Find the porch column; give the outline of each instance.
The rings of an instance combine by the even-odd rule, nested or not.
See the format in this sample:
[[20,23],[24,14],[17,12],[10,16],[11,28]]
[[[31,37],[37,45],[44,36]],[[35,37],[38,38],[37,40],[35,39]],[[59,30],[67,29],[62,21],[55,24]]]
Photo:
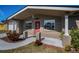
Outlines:
[[65,30],[64,34],[65,36],[69,36],[68,29],[68,15],[65,15]]
[[62,39],[63,45],[64,47],[72,45],[71,44],[71,37],[68,32],[68,15],[65,15],[65,29],[64,33],[63,40]]

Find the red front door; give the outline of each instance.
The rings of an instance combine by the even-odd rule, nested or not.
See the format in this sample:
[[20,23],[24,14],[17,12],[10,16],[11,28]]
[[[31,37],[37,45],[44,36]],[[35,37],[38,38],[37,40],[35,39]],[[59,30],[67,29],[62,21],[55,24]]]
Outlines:
[[34,27],[35,25],[34,30],[34,34],[38,33],[39,31],[40,33],[40,21],[38,20],[34,20]]

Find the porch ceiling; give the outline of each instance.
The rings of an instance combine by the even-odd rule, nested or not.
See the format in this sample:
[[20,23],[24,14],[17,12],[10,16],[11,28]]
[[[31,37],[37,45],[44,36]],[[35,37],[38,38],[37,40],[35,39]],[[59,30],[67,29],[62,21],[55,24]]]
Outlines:
[[62,16],[66,13],[64,11],[54,10],[50,10],[38,9],[28,9],[24,11],[13,17],[14,19],[18,19],[22,20],[26,19],[31,16],[34,15],[45,15],[58,16]]
[[31,16],[31,12],[30,14],[28,10],[26,10],[13,17],[13,19],[17,19],[22,20],[26,19]]

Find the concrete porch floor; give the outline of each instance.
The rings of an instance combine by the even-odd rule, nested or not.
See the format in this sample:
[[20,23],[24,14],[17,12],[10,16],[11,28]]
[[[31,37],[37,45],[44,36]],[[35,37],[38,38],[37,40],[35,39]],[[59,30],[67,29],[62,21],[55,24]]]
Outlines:
[[53,38],[60,39],[60,32],[58,32],[54,30],[49,30],[43,29],[41,33],[43,37],[48,37]]
[[[53,38],[60,39],[60,35],[61,33],[54,30],[51,30],[41,29],[41,35],[42,37],[46,37]],[[31,29],[26,31],[28,31],[28,36],[33,36],[34,35],[34,31],[35,30]]]

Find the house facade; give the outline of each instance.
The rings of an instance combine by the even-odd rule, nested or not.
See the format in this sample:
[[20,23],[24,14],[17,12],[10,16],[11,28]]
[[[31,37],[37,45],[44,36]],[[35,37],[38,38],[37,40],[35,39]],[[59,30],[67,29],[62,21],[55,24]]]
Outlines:
[[60,39],[60,34],[63,30],[64,34],[64,36],[65,36],[63,40],[64,40],[63,42],[67,44],[70,44],[70,39],[69,30],[73,28],[79,28],[79,8],[77,7],[78,8],[74,7],[62,7],[48,6],[27,6],[27,7],[23,9],[19,12],[18,12],[10,17],[9,16],[8,20],[12,20],[12,21],[8,23],[8,29],[14,31],[19,32],[17,33],[22,33],[22,34],[27,31],[28,32],[28,36],[33,36],[36,28],[36,24],[38,23],[38,27],[40,30],[42,36],[45,37],[49,37],[56,38]]

